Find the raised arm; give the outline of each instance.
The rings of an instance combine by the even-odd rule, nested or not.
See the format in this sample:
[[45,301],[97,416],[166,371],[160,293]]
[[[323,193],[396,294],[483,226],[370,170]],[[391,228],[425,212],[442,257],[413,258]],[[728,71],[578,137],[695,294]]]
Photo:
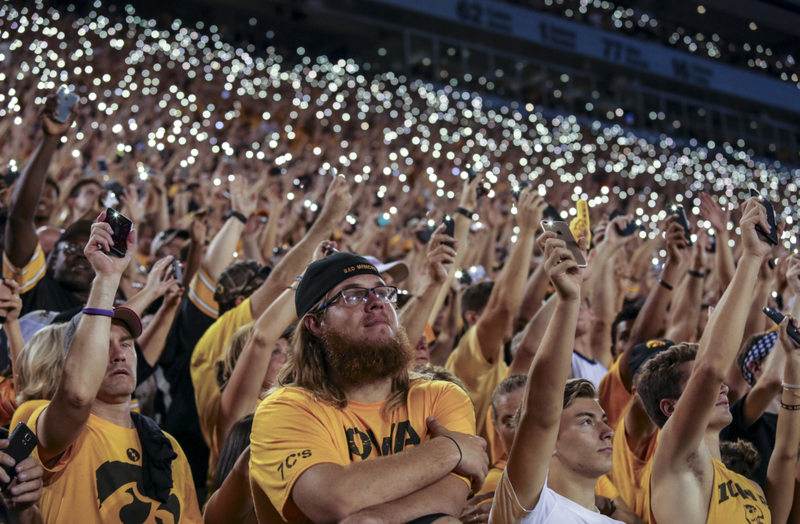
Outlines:
[[337,176],[332,182],[327,191],[324,204],[320,215],[304,237],[274,268],[265,282],[251,295],[250,306],[253,318],[259,317],[276,298],[294,281],[296,276],[311,263],[315,251],[319,244],[329,238],[334,230],[344,219],[350,209],[352,202],[346,180],[343,176]]
[[594,314],[591,328],[592,352],[592,358],[600,362],[607,368],[611,367],[612,359],[612,326],[617,315],[616,286],[616,258],[625,244],[636,237],[632,235],[625,237],[618,232],[627,227],[631,217],[627,216],[619,216],[607,224],[603,238],[597,248],[598,254],[596,258],[594,271],[598,272],[598,276],[594,281],[591,292],[591,303]]
[[694,342],[697,333],[700,313],[702,304],[702,296],[705,279],[705,268],[703,262],[703,254],[705,247],[698,241],[694,246],[694,251],[692,259],[692,266],[682,284],[682,293],[677,293],[671,311],[671,315],[665,338],[677,342]]
[[543,260],[535,269],[527,282],[522,303],[517,313],[515,321],[515,331],[521,331],[525,327],[541,308],[545,297],[549,280],[544,270]]
[[[236,248],[246,223],[235,216],[230,216],[213,239],[201,263],[201,267],[214,283],[225,268],[233,262]],[[250,195],[247,190],[247,181],[240,175],[230,182],[231,205],[232,211],[243,215],[246,221],[256,208],[257,202],[257,195]]]
[[519,232],[512,253],[494,284],[489,300],[476,325],[476,333],[484,357],[488,362],[495,363],[502,359],[502,344],[510,322],[521,304],[527,279],[534,242],[534,237],[541,220],[546,204],[540,195],[528,187],[520,194],[517,217]]
[[716,233],[715,272],[720,289],[720,295],[724,293],[732,279],[735,271],[735,267],[732,250],[728,244],[730,237],[728,229],[728,224],[730,220],[730,211],[727,207],[723,208],[713,200],[710,195],[705,193],[700,195],[701,202],[700,207],[701,214],[706,220],[710,221]]
[[[786,387],[783,391],[777,425],[775,446],[769,462],[767,473],[767,482],[765,493],[772,516],[773,522],[780,523],[787,522],[793,503],[795,484],[794,479],[798,461],[798,447],[800,443],[800,411],[794,407],[800,405],[796,389]],[[783,377],[784,383],[793,386],[800,384],[800,346],[787,336],[787,328],[790,323],[797,329],[799,323],[792,317],[786,316],[780,326],[779,344],[782,350],[775,348],[773,352],[780,351],[784,352],[786,362]]]
[[190,243],[186,264],[183,270],[183,278],[181,283],[183,287],[188,288],[192,279],[197,272],[201,265],[202,259],[202,249],[205,243],[208,227],[206,221],[209,209],[205,208],[196,212],[192,218],[189,225]]
[[[105,375],[109,359],[109,344],[111,325],[111,317],[99,315],[83,315],[65,357],[61,377],[53,398],[48,407],[39,418],[37,431],[39,456],[45,465],[53,465],[60,455],[75,442],[82,432],[89,417],[91,409]],[[107,255],[113,242],[111,226],[103,221],[106,215],[103,211],[91,229],[91,235],[84,251],[96,274],[86,306],[90,308],[109,310],[113,308],[115,297],[121,276],[130,261],[130,254],[136,241],[136,232],[132,230],[127,239],[128,253],[122,258]]]
[[[427,322],[433,325],[440,310],[443,305],[449,291],[454,280],[456,271],[463,268],[464,261],[468,251],[467,241],[471,220],[459,213],[454,214],[455,224],[455,239],[457,244],[460,248],[454,263],[449,269],[446,281],[440,290],[437,296]],[[482,179],[482,176],[477,176],[472,180],[465,181],[461,197],[458,205],[468,211],[474,211],[477,204],[477,188]]]
[[673,288],[678,282],[681,276],[681,267],[683,258],[689,255],[682,227],[670,219],[667,223],[667,228],[665,239],[667,254],[667,259],[660,279],[660,283],[654,286],[644,304],[633,325],[629,339],[619,358],[620,362],[619,367],[621,377],[626,389],[630,390],[633,381],[628,371],[628,362],[634,346],[641,342],[655,337],[662,322],[673,294]]
[[569,374],[580,303],[581,270],[564,242],[555,238],[555,234],[546,233],[545,267],[557,294],[555,312],[528,374],[528,379],[521,410],[521,415],[514,443],[510,452],[506,471],[521,506],[527,509],[535,508],[544,486],[551,458],[555,448],[563,405],[564,390]]
[[40,119],[43,136],[42,140],[17,181],[10,203],[4,243],[4,251],[10,262],[17,267],[24,267],[34,254],[38,241],[34,223],[35,211],[40,200],[51,159],[59,144],[62,136],[68,131],[76,115],[77,104],[73,107],[73,111],[66,123],[57,122],[53,118],[58,104],[56,95],[50,94],[47,98],[40,115]]
[[221,395],[220,406],[220,433],[217,440],[223,443],[233,425],[243,417],[253,414],[269,367],[274,347],[287,327],[297,320],[294,299],[296,285],[281,294],[257,320],[232,372],[227,384]]
[[149,366],[155,367],[165,347],[167,338],[178,311],[185,288],[181,287],[176,279],[171,279],[172,284],[164,295],[163,302],[146,328],[139,337],[138,342],[143,356]]
[[673,414],[663,428],[655,456],[654,470],[684,472],[689,465],[689,459],[696,454],[703,444],[703,439],[713,412],[722,390],[723,381],[739,349],[749,308],[761,263],[770,250],[770,245],[760,240],[755,230],[756,223],[769,232],[765,210],[756,198],[751,198],[745,204],[740,225],[744,247],[744,251],[733,279],[710,319],[699,344],[699,349],[690,378]]
[[427,322],[439,293],[447,279],[448,270],[454,263],[457,255],[455,250],[444,244],[446,242],[454,242],[454,238],[444,235],[445,226],[441,224],[432,237],[428,245],[426,257],[426,272],[421,290],[398,314],[398,320],[405,328],[410,342],[415,345],[423,335]]

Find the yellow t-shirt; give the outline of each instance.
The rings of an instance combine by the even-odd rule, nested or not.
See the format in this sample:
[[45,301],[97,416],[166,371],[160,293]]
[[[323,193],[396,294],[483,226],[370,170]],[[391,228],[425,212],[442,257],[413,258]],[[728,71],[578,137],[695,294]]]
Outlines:
[[611,366],[607,373],[600,382],[598,389],[598,402],[605,412],[607,416],[607,423],[612,429],[616,429],[627,408],[632,398],[631,394],[625,387],[622,381],[618,358]]
[[[13,378],[0,377],[0,426],[8,426],[12,420],[15,412],[18,407],[16,402],[16,398]],[[13,431],[13,425],[10,429]]]
[[[712,492],[706,524],[772,524],[771,514],[766,501],[754,483],[745,477],[727,469],[723,463],[712,458],[714,470]],[[649,522],[653,524],[657,523],[650,507],[650,480],[652,465],[652,460],[645,471],[645,479],[647,488],[646,499]]]
[[50,400],[31,400],[21,403],[14,414],[9,427],[12,432],[19,422],[24,422],[27,424],[31,416],[38,407],[49,404]]
[[[481,495],[487,493],[495,492],[504,470],[507,464],[507,460],[503,459],[493,464],[493,465],[489,470],[484,482],[483,486],[477,495]],[[492,503],[493,497],[483,502],[480,504]]]
[[648,497],[648,485],[645,481],[645,473],[652,461],[656,448],[660,430],[656,430],[648,441],[644,457],[640,458],[635,455],[628,445],[625,427],[625,418],[628,409],[623,412],[613,440],[612,471],[600,478],[607,478],[615,487],[624,501],[645,523],[649,523],[649,503],[645,501]]
[[193,351],[190,370],[195,393],[195,399],[203,435],[210,448],[219,450],[221,443],[216,443],[214,428],[218,422],[221,394],[215,378],[215,362],[224,355],[225,350],[232,335],[241,327],[253,322],[250,306],[250,299],[246,298],[240,305],[224,314],[209,328],[198,342]]
[[[172,463],[173,488],[166,503],[150,499],[140,491],[142,481],[142,448],[136,430],[119,426],[91,414],[83,432],[74,444],[67,449],[54,467],[44,469],[42,498],[39,505],[45,523],[52,524],[83,522],[110,524],[153,524],[202,523],[194,485],[187,459],[176,441],[165,432],[178,456]],[[47,406],[38,406],[27,424],[35,431],[37,420]]]
[[283,388],[269,395],[260,405],[255,415],[251,437],[250,479],[256,513],[261,522],[271,503],[285,521],[294,522],[302,520],[304,516],[290,496],[296,481],[308,468],[321,463],[330,463],[345,466],[355,462],[398,453],[429,439],[426,419],[432,416],[451,431],[475,434],[475,420],[473,407],[467,395],[457,386],[449,382],[421,379],[413,382],[408,393],[406,406],[394,410],[386,416],[382,413],[383,402],[366,404],[351,401],[345,409],[341,410],[316,400],[311,394],[298,388]]
[[620,494],[615,485],[611,481],[607,475],[602,475],[604,476],[599,477],[595,488],[595,493],[612,501],[618,498]]
[[[478,435],[487,440],[495,440],[495,436],[487,431],[486,420],[488,411],[491,405],[491,397],[496,387],[508,375],[508,367],[502,357],[502,348],[498,347],[494,353],[499,355],[498,362],[490,363],[484,358],[477,335],[477,331],[474,325],[464,335],[456,348],[449,356],[445,367],[463,382],[474,404],[478,431]],[[496,461],[500,457],[490,457]]]

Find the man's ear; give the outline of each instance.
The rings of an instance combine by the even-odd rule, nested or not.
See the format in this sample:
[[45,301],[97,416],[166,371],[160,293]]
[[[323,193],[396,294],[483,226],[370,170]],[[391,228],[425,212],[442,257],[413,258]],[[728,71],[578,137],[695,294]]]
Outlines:
[[747,363],[747,367],[751,372],[754,376],[761,373],[762,369],[761,361],[757,360],[753,359],[755,360],[752,360]]
[[659,407],[662,413],[668,418],[674,413],[677,401],[672,399],[662,399],[660,402]]
[[240,305],[246,298],[245,296],[241,295],[240,295],[235,298],[235,307]]
[[317,337],[320,337],[321,329],[321,321],[317,315],[307,315],[303,320],[305,326],[309,331],[312,334]]
[[478,321],[479,315],[477,312],[471,310],[469,311],[464,312],[464,318],[467,323],[470,327],[475,325]]

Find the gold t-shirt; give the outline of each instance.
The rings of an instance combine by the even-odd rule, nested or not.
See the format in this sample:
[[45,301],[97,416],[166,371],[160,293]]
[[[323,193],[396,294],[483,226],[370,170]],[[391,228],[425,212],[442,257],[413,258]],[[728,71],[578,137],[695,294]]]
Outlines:
[[[445,367],[463,382],[474,404],[478,431],[478,435],[490,442],[497,440],[494,434],[490,434],[487,427],[486,420],[491,404],[491,398],[496,386],[508,375],[508,367],[503,359],[503,351],[499,347],[494,353],[499,356],[498,362],[490,363],[486,360],[482,352],[474,325],[464,335],[456,348],[449,356]],[[496,461],[502,457],[494,456],[490,458]],[[492,455],[498,448],[494,445]],[[500,444],[500,453],[502,456],[502,445]]]
[[[172,461],[173,487],[165,504],[152,499],[142,493],[142,449],[136,429],[124,428],[92,414],[79,438],[64,453],[55,466],[44,469],[42,498],[39,505],[45,524],[71,524],[77,522],[112,524],[153,524],[202,523],[191,471],[186,458],[178,443],[169,435],[165,433],[178,457]],[[38,418],[48,405],[41,405],[34,412],[26,424],[36,432]]]
[[346,466],[354,462],[395,454],[429,440],[427,417],[434,417],[449,430],[464,433],[475,434],[475,419],[473,407],[467,395],[457,386],[449,382],[421,379],[413,382],[408,393],[406,406],[394,410],[387,415],[382,414],[383,402],[365,404],[352,401],[342,410],[316,400],[307,392],[298,388],[283,388],[269,395],[260,405],[255,415],[251,437],[250,479],[256,513],[261,521],[273,505],[287,522],[299,521],[305,518],[290,496],[296,481],[308,468],[321,463],[330,463]]

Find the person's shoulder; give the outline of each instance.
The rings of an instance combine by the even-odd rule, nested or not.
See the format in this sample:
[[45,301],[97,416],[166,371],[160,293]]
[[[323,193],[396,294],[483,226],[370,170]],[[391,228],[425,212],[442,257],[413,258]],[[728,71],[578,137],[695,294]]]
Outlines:
[[412,379],[409,388],[409,396],[416,395],[424,395],[436,398],[453,395],[462,396],[469,401],[469,397],[462,387],[451,381],[423,376]]
[[310,392],[298,387],[279,387],[269,392],[259,405],[258,411],[266,409],[273,409],[279,406],[293,406],[305,408],[310,408],[316,405],[322,405],[323,403],[317,401]]

